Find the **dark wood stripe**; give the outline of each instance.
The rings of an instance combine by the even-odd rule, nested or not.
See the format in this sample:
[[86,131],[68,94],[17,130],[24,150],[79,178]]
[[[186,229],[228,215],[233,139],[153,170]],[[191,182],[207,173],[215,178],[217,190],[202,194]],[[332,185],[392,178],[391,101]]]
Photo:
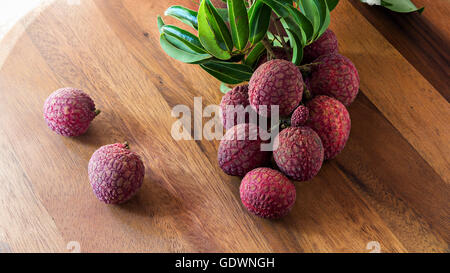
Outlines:
[[[423,15],[417,13],[403,14],[392,12],[382,7],[370,6],[362,3],[358,0],[350,0],[351,4],[376,28],[443,96],[448,102],[450,98],[450,38],[448,34],[445,30],[441,31],[432,25],[430,21]],[[430,12],[440,7],[435,3],[429,3],[425,12]],[[450,5],[450,1],[446,4]]]
[[334,160],[329,163],[335,164],[353,184],[357,191],[381,217],[408,250],[423,251],[433,248],[434,251],[441,251],[447,247],[446,243],[449,239],[449,226],[445,222],[450,209],[448,202],[449,188],[445,182],[397,130],[370,101],[361,91],[355,102],[348,108],[352,119],[352,129],[350,138],[343,152]]

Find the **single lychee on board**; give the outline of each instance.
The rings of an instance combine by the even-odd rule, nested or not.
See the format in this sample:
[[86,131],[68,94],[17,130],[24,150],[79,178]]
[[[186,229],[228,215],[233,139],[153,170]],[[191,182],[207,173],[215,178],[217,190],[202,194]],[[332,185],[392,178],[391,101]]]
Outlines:
[[[250,80],[249,85],[249,98],[250,104],[257,112],[259,114],[267,117],[271,115],[271,106],[278,105],[279,107],[279,114],[282,116],[287,116],[297,107],[302,99],[304,85],[302,75],[296,65],[286,60],[276,59],[265,63],[256,70]],[[264,114],[264,107],[268,110]]]
[[320,38],[304,48],[304,52],[303,63],[310,63],[314,61],[319,57],[325,55],[336,53],[340,52],[339,51],[338,41],[333,31],[328,28],[320,37]]
[[317,132],[321,139],[324,147],[325,155],[325,159],[331,159],[337,156],[344,148],[349,138],[351,127],[351,120],[347,109],[341,102],[333,98],[326,96],[318,96],[307,103],[310,113],[310,118],[306,126],[310,127]]
[[309,109],[303,105],[300,105],[294,112],[292,115],[291,120],[291,126],[295,127],[299,127],[305,125],[307,122],[309,118]]
[[145,172],[145,167],[139,155],[129,150],[128,144],[122,144],[118,143],[104,146],[95,151],[89,162],[88,169],[89,179],[94,193],[98,199],[107,204],[120,204],[125,202],[135,195],[142,185]]
[[71,88],[61,88],[52,93],[46,100],[44,104],[44,118],[49,128],[60,135],[72,137],[75,136],[79,136],[83,134],[87,131],[92,120],[98,115],[100,111],[96,110],[93,100],[85,93],[79,89]]
[[284,130],[276,137],[275,142],[278,146],[273,153],[274,159],[278,167],[284,174],[293,179],[299,181],[308,181],[317,175],[322,166],[324,158],[324,149],[319,135],[310,128],[306,127],[291,127]]
[[278,171],[268,168],[258,168],[249,172],[243,179],[240,186],[240,193],[241,201],[248,211],[262,218],[274,219],[282,217],[288,214],[292,208],[296,200],[296,190],[294,185],[288,178]]
[[226,174],[236,176],[243,176],[252,169],[266,165],[270,159],[270,152],[262,150],[261,144],[269,142],[261,139],[261,129],[256,124],[250,123],[245,123],[243,124],[239,124],[229,129],[221,141],[219,146],[218,155],[218,161],[221,168]]
[[313,95],[326,95],[337,99],[342,102],[345,106],[349,106],[355,99],[359,91],[360,81],[359,75],[357,70],[353,63],[347,58],[339,54],[332,54],[328,55],[324,55],[313,61],[319,65],[313,66],[311,77],[309,83]]
[[249,123],[249,113],[245,111],[247,106],[249,105],[248,85],[243,85],[241,86],[237,86],[223,96],[220,104],[222,115],[222,124],[226,130],[238,124],[245,123]]

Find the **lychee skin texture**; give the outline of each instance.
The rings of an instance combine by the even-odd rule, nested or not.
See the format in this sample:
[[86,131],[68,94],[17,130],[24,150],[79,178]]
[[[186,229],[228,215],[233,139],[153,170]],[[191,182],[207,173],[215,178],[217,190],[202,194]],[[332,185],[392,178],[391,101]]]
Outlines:
[[299,127],[305,125],[309,118],[309,109],[306,107],[302,105],[295,110],[291,118],[291,126],[295,127]]
[[294,185],[288,178],[278,171],[267,168],[258,168],[249,172],[243,179],[240,186],[240,195],[242,203],[248,210],[250,212],[260,217],[270,219],[274,219],[282,217],[288,214],[292,208],[296,200],[296,190]]
[[[235,87],[230,91],[225,94],[222,98],[220,106],[222,113],[222,121],[223,125],[226,130],[238,124],[238,122],[241,123],[249,122],[249,117],[248,113],[245,113],[245,109],[249,104],[248,85],[244,85]],[[238,119],[238,115],[244,117],[244,119]],[[233,105],[236,108],[232,109]]]
[[120,204],[125,202],[135,195],[142,185],[145,172],[145,168],[140,156],[128,149],[126,145],[118,143],[104,146],[95,151],[89,162],[88,169],[88,173],[91,185],[94,193],[98,199],[107,204]]
[[310,111],[310,118],[307,125],[317,132],[321,139],[325,150],[325,159],[331,159],[337,156],[344,148],[350,135],[351,127],[351,121],[350,116],[345,106],[337,100],[333,98],[325,96],[318,96],[306,104]]
[[[275,105],[279,105],[279,114],[282,116],[286,116],[293,112],[299,104],[302,98],[304,88],[302,75],[297,67],[291,62],[284,60],[276,59],[265,63],[258,68],[254,73],[249,83],[249,100],[252,107],[259,114],[264,116],[271,116],[271,106]],[[264,114],[261,110],[263,105],[267,105],[267,115]]]
[[360,80],[358,72],[353,63],[347,58],[339,54],[333,54],[320,57],[313,62],[321,63],[318,65],[313,67],[312,74],[310,81],[310,86],[311,90],[314,95],[326,95],[337,99],[342,102],[345,106],[349,106],[355,99],[359,91]]
[[279,144],[277,148],[273,153],[274,159],[278,167],[284,174],[293,179],[299,181],[308,181],[317,175],[322,166],[324,158],[324,149],[319,135],[310,128],[306,127],[291,127],[281,131],[274,142]]
[[246,123],[237,125],[228,130],[223,139],[221,140],[218,152],[218,159],[219,165],[226,174],[236,176],[243,176],[252,169],[266,165],[270,159],[270,152],[261,150],[261,143],[266,143],[269,141],[262,141],[260,135],[262,130],[255,124]]
[[91,122],[97,115],[94,102],[87,94],[80,90],[73,88],[63,88],[58,90],[57,90],[47,98],[44,104],[44,118],[49,128],[60,135],[72,137],[75,136],[80,136],[86,132]]
[[337,40],[336,36],[332,30],[327,29],[318,40],[309,45],[304,48],[304,56],[303,63],[310,63],[317,59],[318,57],[339,52],[338,40]]

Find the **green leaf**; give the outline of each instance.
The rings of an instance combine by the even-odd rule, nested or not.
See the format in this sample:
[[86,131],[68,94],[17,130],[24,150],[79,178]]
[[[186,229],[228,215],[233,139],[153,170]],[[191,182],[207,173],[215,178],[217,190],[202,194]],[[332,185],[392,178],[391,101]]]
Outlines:
[[160,17],[162,16],[158,16],[157,19],[157,23],[158,29],[161,35],[162,31],[161,28],[162,30],[162,28],[165,24],[162,18]]
[[314,31],[314,37],[317,37],[321,25],[320,18],[319,10],[314,0],[300,0],[299,3],[300,10],[312,23]]
[[289,16],[289,12],[288,10],[282,2],[275,0],[258,0],[256,1],[261,1],[265,3],[266,5],[270,6],[275,13],[279,16],[283,18],[284,18]]
[[179,48],[167,40],[167,38],[166,34],[162,33],[160,36],[160,42],[161,46],[166,53],[171,57],[185,63],[195,64],[200,63],[213,57],[209,54],[202,54],[189,52]]
[[256,44],[263,39],[266,34],[269,27],[271,14],[272,11],[270,7],[266,5],[261,1],[257,0],[248,11],[249,17],[250,33],[249,40],[252,45]]
[[225,94],[232,90],[233,89],[229,87],[224,83],[222,82],[220,86],[220,91],[224,94]]
[[295,20],[296,22],[304,32],[306,37],[306,43],[308,43],[313,40],[314,36],[314,31],[313,26],[311,22],[308,18],[297,9],[292,6],[288,5],[290,6],[285,6],[290,9],[289,10],[289,11]]
[[169,25],[164,25],[161,29],[163,33],[178,40],[194,51],[200,53],[207,53],[206,50],[205,50],[197,37],[191,33],[175,26]]
[[244,62],[244,64],[245,64],[251,67],[255,67],[254,66],[261,56],[266,50],[264,46],[261,42],[258,42],[250,52]]
[[[180,49],[189,53],[197,53],[197,52],[193,50],[184,43],[178,39],[175,38],[171,36],[166,35],[165,38],[165,39],[177,48]],[[159,32],[162,33],[163,33],[162,27],[166,26],[163,20],[159,15],[158,18],[158,24]]]
[[235,84],[240,83],[245,81],[249,81],[253,73],[252,68],[246,65],[219,61],[214,61],[212,60],[201,64],[201,67],[210,74],[219,80],[225,83],[230,84]]
[[326,1],[320,0],[315,0],[317,6],[319,10],[320,22],[321,22],[320,25],[317,37],[318,38],[328,29],[330,22],[330,14]]
[[298,33],[293,31],[289,28],[286,28],[286,30],[290,39],[291,44],[293,51],[292,62],[297,65],[300,65],[303,59],[303,49],[304,47],[302,43],[302,38],[297,34]]
[[225,23],[209,0],[202,0],[199,10],[197,20],[198,18],[198,29],[199,39],[204,48],[211,54],[217,58],[223,60],[227,60],[231,58],[231,53],[233,46],[231,35]]
[[198,29],[197,12],[193,10],[191,10],[181,6],[173,6],[169,8],[165,11],[165,15],[173,17],[190,26],[197,30]]
[[216,8],[217,11],[220,16],[226,23],[230,21],[229,20],[228,9],[224,8]]
[[335,9],[335,8],[339,2],[339,0],[326,0],[327,4],[328,7],[330,12]]
[[248,40],[249,36],[249,21],[247,13],[247,10],[245,6],[244,0],[228,0],[228,9],[229,19],[232,36],[233,41],[236,48],[240,50],[244,49],[247,45]]
[[418,11],[420,13],[422,13],[424,9],[422,6],[422,8],[418,8],[409,0],[381,0],[381,5],[393,11],[402,13],[406,13]]

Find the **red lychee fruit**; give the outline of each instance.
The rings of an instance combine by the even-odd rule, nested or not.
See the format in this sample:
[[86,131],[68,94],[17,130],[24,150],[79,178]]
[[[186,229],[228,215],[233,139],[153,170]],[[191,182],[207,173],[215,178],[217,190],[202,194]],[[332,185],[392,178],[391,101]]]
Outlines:
[[320,64],[313,66],[310,82],[310,86],[311,90],[314,95],[326,95],[337,99],[342,102],[345,106],[349,106],[355,99],[359,91],[360,78],[357,70],[353,63],[347,58],[339,54],[332,54],[319,57],[314,61]]
[[223,125],[226,130],[238,124],[243,123],[249,123],[249,114],[245,110],[249,104],[248,85],[243,85],[241,86],[237,86],[223,96],[220,104],[222,115],[222,121]]
[[[283,48],[279,47],[272,48],[272,49],[276,59],[282,59],[288,61],[290,61],[289,57],[285,50]],[[263,54],[259,59],[257,63],[256,68],[259,68],[260,66],[268,61],[268,57],[267,54]]]
[[128,144],[122,144],[118,143],[104,146],[95,151],[89,162],[88,169],[88,174],[93,191],[97,198],[107,204],[120,204],[125,202],[135,195],[142,185],[145,172],[145,168],[140,156],[129,150]]
[[305,125],[309,118],[309,109],[306,107],[302,105],[296,109],[292,115],[291,120],[291,126],[295,127],[299,127]]
[[[297,67],[291,62],[284,60],[276,59],[265,63],[258,68],[254,73],[249,83],[249,100],[252,107],[259,114],[263,116],[271,116],[271,106],[278,105],[279,107],[279,114],[282,116],[287,116],[297,107],[302,99],[303,91],[303,80],[302,75]],[[267,112],[265,114],[262,106],[266,106]]]
[[263,166],[270,160],[270,152],[261,150],[261,144],[269,142],[261,139],[262,131],[256,124],[248,123],[243,123],[235,126],[228,130],[223,139],[221,140],[218,152],[218,159],[219,165],[226,174],[236,176],[243,176],[252,169]]
[[317,132],[321,139],[325,150],[325,159],[331,159],[337,156],[344,148],[350,135],[351,125],[351,121],[350,116],[346,108],[342,103],[335,99],[327,96],[318,96],[306,104],[310,112],[310,118],[307,125]]
[[321,168],[324,158],[324,149],[319,135],[310,128],[306,127],[291,127],[280,132],[275,141],[278,145],[277,149],[273,152],[274,159],[281,171],[289,177],[298,181],[307,181],[316,176]]
[[61,88],[52,93],[46,100],[44,104],[44,118],[49,128],[60,135],[72,137],[73,136],[80,136],[86,132],[91,122],[100,111],[96,110],[94,102],[87,94],[80,90],[73,88]]
[[318,40],[309,45],[304,48],[304,54],[303,63],[311,63],[319,57],[325,55],[337,53],[339,52],[338,41],[333,31],[329,29],[327,29]]
[[296,198],[296,190],[294,184],[285,176],[281,173],[275,170],[267,168],[258,168],[251,171],[244,177],[240,186],[240,195],[242,203],[248,210],[250,212],[260,217],[271,219],[275,219],[287,215],[294,205]]

